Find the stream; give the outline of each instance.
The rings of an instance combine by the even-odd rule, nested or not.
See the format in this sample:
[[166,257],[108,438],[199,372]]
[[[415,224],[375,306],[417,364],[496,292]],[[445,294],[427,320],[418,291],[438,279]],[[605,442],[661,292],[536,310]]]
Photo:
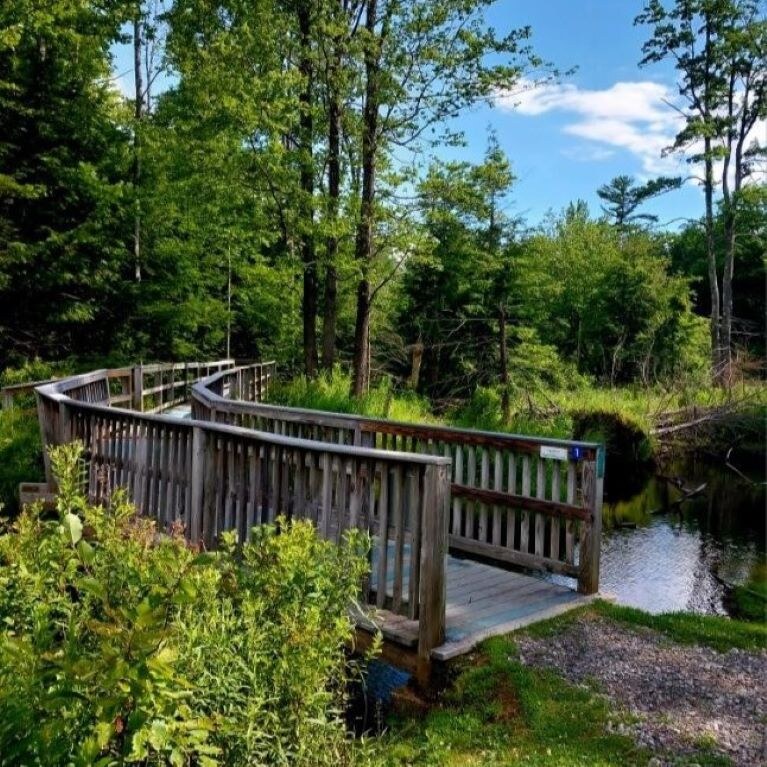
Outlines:
[[752,459],[750,468],[744,456],[733,455],[730,460],[746,477],[721,463],[691,455],[664,468],[663,477],[680,478],[686,491],[706,486],[701,492],[681,502],[685,493],[665,478],[652,474],[640,487],[627,490],[626,484],[613,478],[612,487],[606,490],[603,513],[604,523],[601,557],[600,591],[614,596],[618,603],[635,607],[654,613],[680,610],[711,614],[727,614],[727,584],[740,584],[746,581],[753,569],[765,561],[765,499],[764,468]]

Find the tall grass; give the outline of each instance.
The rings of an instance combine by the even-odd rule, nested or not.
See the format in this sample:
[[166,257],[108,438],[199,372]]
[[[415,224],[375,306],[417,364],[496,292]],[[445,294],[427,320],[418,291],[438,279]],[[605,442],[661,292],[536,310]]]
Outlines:
[[644,445],[641,451],[646,458],[652,448],[651,431],[659,414],[695,405],[714,406],[737,402],[745,409],[764,414],[767,408],[767,387],[761,383],[744,383],[729,391],[719,387],[679,386],[675,388],[651,387],[601,387],[585,384],[564,388],[532,387],[528,392],[516,387],[511,394],[510,418],[505,422],[502,416],[500,389],[496,387],[478,387],[469,399],[437,415],[427,399],[407,390],[398,390],[385,378],[361,398],[350,397],[350,376],[338,367],[331,373],[324,373],[313,380],[300,377],[276,386],[269,398],[273,403],[333,412],[365,415],[419,423],[441,423],[460,427],[567,439],[577,436],[604,441],[609,434],[583,433],[583,425],[596,423],[611,432],[613,423],[621,433],[632,434]]
[[338,413],[363,415],[400,421],[419,422],[435,422],[436,418],[431,411],[427,400],[414,393],[406,391],[395,392],[389,380],[384,378],[361,397],[357,398],[350,396],[351,376],[337,367],[330,373],[324,372],[315,379],[309,380],[303,376],[276,385],[270,392],[269,402],[281,405]]
[[18,487],[21,482],[43,481],[44,475],[39,429],[35,411],[15,408],[11,410],[0,411],[0,508],[4,514],[15,514],[18,510]]

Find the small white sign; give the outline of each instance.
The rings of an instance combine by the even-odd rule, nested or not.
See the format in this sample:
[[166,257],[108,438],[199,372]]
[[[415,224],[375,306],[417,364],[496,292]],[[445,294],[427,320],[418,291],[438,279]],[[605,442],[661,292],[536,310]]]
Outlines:
[[562,448],[549,446],[541,446],[540,453],[541,458],[554,459],[554,460],[567,461],[568,459],[568,452],[566,448]]

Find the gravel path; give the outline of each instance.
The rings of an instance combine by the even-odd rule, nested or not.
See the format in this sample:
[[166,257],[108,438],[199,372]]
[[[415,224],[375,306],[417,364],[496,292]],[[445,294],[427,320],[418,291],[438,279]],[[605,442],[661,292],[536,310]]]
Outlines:
[[523,663],[534,666],[553,668],[573,683],[594,685],[628,716],[629,724],[614,724],[614,731],[633,735],[638,744],[650,748],[655,755],[651,760],[652,767],[674,764],[674,757],[691,757],[704,746],[730,758],[734,764],[749,767],[767,764],[767,652],[732,650],[723,654],[709,648],[677,644],[657,632],[640,627],[626,626],[601,617],[585,615],[553,636],[542,638],[520,636],[517,641]]

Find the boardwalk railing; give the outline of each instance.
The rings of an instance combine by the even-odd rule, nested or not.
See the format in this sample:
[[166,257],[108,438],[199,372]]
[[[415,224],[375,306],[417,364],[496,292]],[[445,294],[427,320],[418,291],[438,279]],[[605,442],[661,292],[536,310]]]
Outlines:
[[[44,447],[79,440],[86,446],[88,494],[96,501],[105,500],[116,487],[125,487],[140,513],[156,518],[160,527],[180,522],[191,541],[213,548],[223,530],[235,530],[244,541],[254,526],[273,521],[279,516],[313,521],[321,537],[337,541],[350,527],[365,530],[373,536],[372,571],[362,595],[368,603],[418,622],[418,658],[427,664],[431,650],[443,642],[445,629],[446,563],[449,504],[449,462],[448,458],[308,440],[224,424],[138,412],[111,406],[116,403],[148,406],[143,397],[160,395],[159,384],[143,386],[148,366],[142,369],[141,399],[127,381],[138,381],[138,373],[103,370],[64,379],[35,389]],[[214,388],[231,395],[256,397],[265,392],[273,366],[249,366],[250,372],[212,375]],[[164,404],[171,403],[180,384],[179,368],[166,373]],[[230,360],[210,364],[210,368],[227,367]],[[116,380],[128,386],[114,388]]]
[[193,417],[292,437],[353,446],[420,454],[440,455],[451,460],[449,549],[478,557],[576,577],[579,591],[588,594],[598,591],[604,463],[604,448],[594,443],[559,440],[427,425],[409,424],[380,419],[263,404],[252,394],[254,388],[238,383],[262,374],[258,365],[219,372],[192,386]]
[[[188,399],[190,387],[199,378],[234,366],[235,361],[230,359],[202,362],[178,363],[162,363],[96,371],[47,382],[35,387],[43,448],[59,443],[62,430],[59,402],[67,399],[82,402],[105,405],[126,405],[138,411],[158,412]],[[47,449],[44,450],[46,481],[52,487],[54,483]]]

